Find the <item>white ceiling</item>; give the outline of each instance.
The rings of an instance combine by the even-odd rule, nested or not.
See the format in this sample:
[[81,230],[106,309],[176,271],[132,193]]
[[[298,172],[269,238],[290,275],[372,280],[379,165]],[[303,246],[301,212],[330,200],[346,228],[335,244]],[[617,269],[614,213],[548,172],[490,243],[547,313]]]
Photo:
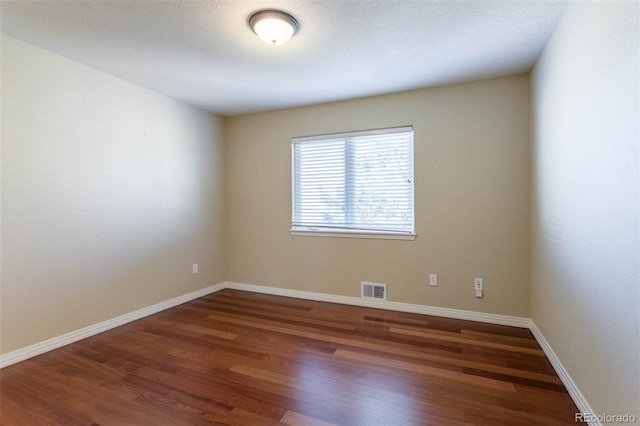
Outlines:
[[[213,1],[1,1],[1,29],[3,33],[150,89],[224,116],[356,98],[525,72],[531,69],[566,5],[560,1],[349,1],[345,0],[287,1]],[[247,25],[247,18],[254,10],[277,7],[294,15],[300,23],[300,31],[286,44],[275,48],[260,41]]]

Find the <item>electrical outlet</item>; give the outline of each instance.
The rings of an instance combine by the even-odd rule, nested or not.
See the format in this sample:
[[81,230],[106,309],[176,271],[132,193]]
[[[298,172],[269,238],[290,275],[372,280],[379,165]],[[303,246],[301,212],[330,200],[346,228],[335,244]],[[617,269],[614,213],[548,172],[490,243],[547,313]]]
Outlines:
[[193,264],[192,267],[192,272],[193,274],[197,274],[198,272],[198,264]]
[[475,294],[477,298],[483,298],[483,278],[474,278],[474,284]]
[[474,287],[476,291],[482,291],[483,289],[483,278],[474,278]]
[[429,277],[429,285],[432,286],[437,286],[437,274],[430,274]]

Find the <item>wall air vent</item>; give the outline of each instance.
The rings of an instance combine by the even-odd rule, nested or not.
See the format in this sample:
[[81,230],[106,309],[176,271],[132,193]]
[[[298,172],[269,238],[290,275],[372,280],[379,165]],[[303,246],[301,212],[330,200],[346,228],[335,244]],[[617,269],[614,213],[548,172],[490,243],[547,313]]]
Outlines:
[[379,283],[365,282],[361,282],[361,297],[365,299],[372,299],[380,301],[386,301],[386,284]]

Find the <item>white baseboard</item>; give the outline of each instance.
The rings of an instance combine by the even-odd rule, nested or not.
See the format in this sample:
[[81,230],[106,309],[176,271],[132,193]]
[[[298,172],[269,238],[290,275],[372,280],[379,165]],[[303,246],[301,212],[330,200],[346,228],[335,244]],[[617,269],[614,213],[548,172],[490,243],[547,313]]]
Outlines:
[[[533,320],[530,320],[530,325],[529,327],[537,341],[543,350],[577,407],[580,413],[594,413],[587,401],[580,391],[575,383],[571,378],[569,374],[562,364],[541,332],[536,325]],[[602,426],[600,422],[589,422],[589,426]]]
[[501,315],[438,307],[397,302],[389,301],[373,301],[367,300],[357,297],[343,296],[321,293],[264,286],[231,282],[226,282],[227,288],[254,292],[310,300],[351,305],[429,315],[503,325],[525,328],[529,328],[530,318]]
[[128,323],[226,288],[311,300],[367,307],[475,321],[496,324],[528,328],[531,321],[527,318],[517,317],[413,304],[388,301],[382,302],[365,300],[361,298],[264,286],[231,282],[223,282],[126,314],[59,336],[34,344],[0,356],[0,369],[19,362]]
[[34,344],[29,346],[0,356],[0,368],[2,368],[41,354],[125,324],[190,301],[221,290],[225,288],[225,282],[214,285],[144,308],[84,328]]

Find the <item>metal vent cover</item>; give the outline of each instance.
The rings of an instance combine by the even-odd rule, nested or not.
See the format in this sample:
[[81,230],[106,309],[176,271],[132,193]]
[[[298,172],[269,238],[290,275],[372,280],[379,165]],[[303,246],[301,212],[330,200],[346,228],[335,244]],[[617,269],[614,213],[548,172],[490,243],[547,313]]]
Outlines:
[[373,299],[377,300],[386,301],[386,284],[379,283],[365,282],[361,282],[361,297],[367,299]]

